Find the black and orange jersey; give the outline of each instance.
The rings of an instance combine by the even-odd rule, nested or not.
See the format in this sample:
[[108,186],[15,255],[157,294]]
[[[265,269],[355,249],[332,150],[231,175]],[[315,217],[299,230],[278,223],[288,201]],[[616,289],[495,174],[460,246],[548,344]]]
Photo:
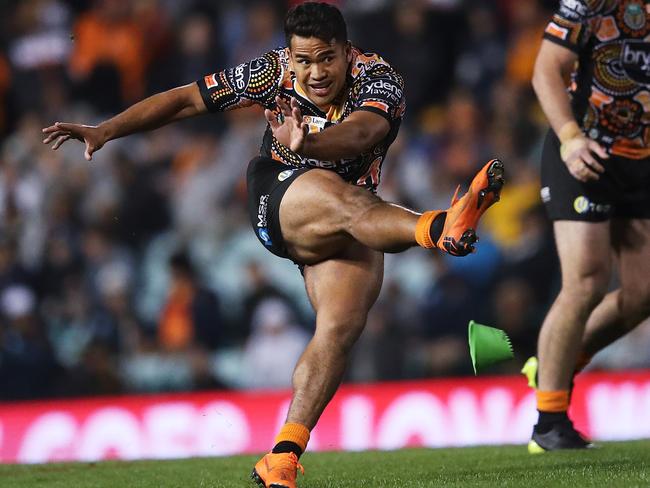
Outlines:
[[321,161],[302,157],[276,141],[268,125],[262,142],[261,155],[273,158],[281,163],[295,167],[310,166],[328,169],[337,172],[344,180],[376,192],[380,180],[381,166],[390,145],[396,137],[405,108],[403,79],[390,65],[377,54],[363,52],[357,48],[352,48],[353,57],[348,72],[346,85],[343,92],[326,113],[320,110],[304,93],[290,68],[288,48],[281,48],[267,53],[247,63],[206,76],[197,82],[208,111],[223,111],[257,104],[277,112],[276,95],[288,101],[293,97],[298,101],[305,122],[312,133],[324,130],[341,122],[353,112],[359,110],[371,111],[385,117],[390,125],[390,130],[386,137],[372,148],[353,158],[334,161]]
[[559,8],[545,30],[544,38],[574,51],[578,56],[578,62],[572,76],[571,95],[574,114],[588,136],[606,146],[612,154],[634,159],[650,157],[650,2],[642,0],[561,0]]

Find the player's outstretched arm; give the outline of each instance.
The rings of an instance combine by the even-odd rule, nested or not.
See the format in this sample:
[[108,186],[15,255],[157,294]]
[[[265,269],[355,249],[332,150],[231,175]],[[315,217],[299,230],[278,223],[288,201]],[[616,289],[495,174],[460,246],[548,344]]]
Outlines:
[[296,100],[292,98],[290,106],[278,97],[276,102],[284,117],[282,122],[278,121],[270,110],[266,110],[265,114],[273,132],[274,137],[281,143],[302,156],[322,160],[335,160],[355,157],[372,147],[383,139],[391,129],[387,120],[380,115],[367,111],[355,111],[341,123],[316,133],[308,133]]
[[592,152],[603,158],[609,157],[605,149],[595,141],[587,137],[583,134],[574,117],[571,109],[569,97],[567,93],[564,78],[570,72],[578,56],[568,49],[545,39],[537,56],[532,83],[540,103],[553,129],[561,142],[561,157],[574,177],[581,181],[596,180],[604,170],[603,166],[593,157]]
[[53,143],[52,147],[55,151],[65,142],[70,139],[75,139],[85,143],[85,158],[90,161],[93,153],[100,149],[108,141],[138,132],[155,129],[171,122],[207,112],[207,109],[203,101],[196,83],[187,84],[149,97],[135,104],[114,117],[95,126],[58,122],[42,130],[46,136],[43,142],[47,144]]

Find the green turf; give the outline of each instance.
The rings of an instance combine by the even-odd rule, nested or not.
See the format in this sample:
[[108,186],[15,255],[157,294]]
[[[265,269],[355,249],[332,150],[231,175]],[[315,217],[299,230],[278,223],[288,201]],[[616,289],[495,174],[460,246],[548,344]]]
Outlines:
[[[342,453],[307,453],[302,459],[307,475],[299,478],[300,488],[429,487],[609,487],[650,487],[650,441],[603,443],[599,448],[587,451],[570,451],[530,456],[523,446],[481,447],[458,449],[414,449],[389,452]],[[240,456],[228,458],[207,458],[166,461],[75,463],[24,466],[14,465],[0,465],[0,486],[16,488],[31,487],[91,488],[216,487],[239,487],[252,488],[256,485],[248,480],[248,474],[257,457]]]

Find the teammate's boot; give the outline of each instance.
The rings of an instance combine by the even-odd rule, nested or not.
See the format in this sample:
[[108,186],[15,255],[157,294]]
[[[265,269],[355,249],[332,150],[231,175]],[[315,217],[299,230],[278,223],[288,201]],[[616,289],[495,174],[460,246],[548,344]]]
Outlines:
[[251,474],[251,478],[262,487],[269,488],[296,488],[297,471],[300,470],[304,475],[304,469],[298,461],[296,454],[292,453],[268,453],[256,464]]
[[530,388],[537,389],[538,381],[538,361],[536,357],[532,355],[525,363],[520,372],[527,378],[528,385]]
[[504,183],[504,165],[500,160],[492,159],[475,176],[466,194],[458,199],[460,185],[456,190],[451,202],[451,206],[447,211],[446,217],[441,235],[436,243],[436,247],[454,256],[464,256],[474,252],[474,244],[478,239],[476,232],[479,219],[488,208],[499,200],[501,189]]
[[583,437],[583,435],[575,429],[570,419],[566,418],[564,421],[557,422],[543,428],[538,424],[534,426],[532,437],[528,444],[528,452],[531,454],[538,454],[550,451],[572,449],[585,449],[594,447],[592,443]]
[[[526,377],[529,388],[538,389],[538,371],[539,365],[537,357],[531,356],[525,363],[520,372]],[[575,385],[574,380],[579,371],[575,370],[573,374],[571,380],[569,390],[569,394],[571,398],[573,391]]]

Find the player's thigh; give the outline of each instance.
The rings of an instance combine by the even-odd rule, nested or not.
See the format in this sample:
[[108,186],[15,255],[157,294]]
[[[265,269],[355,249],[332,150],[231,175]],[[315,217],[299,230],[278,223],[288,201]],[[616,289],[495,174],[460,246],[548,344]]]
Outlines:
[[383,279],[383,253],[373,250],[353,241],[337,256],[314,265],[307,265],[304,269],[305,284],[309,298],[316,312],[316,337],[338,343],[345,348],[351,347],[365,326],[368,312],[375,302],[380,291]]
[[553,223],[556,245],[561,267],[563,291],[574,291],[579,298],[597,297],[605,294],[610,278],[613,252],[610,231],[610,222],[586,222],[567,220],[560,220]]
[[349,224],[356,214],[362,213],[365,207],[377,201],[378,197],[361,188],[345,182],[335,172],[319,169],[313,169],[299,176],[286,191],[280,205],[279,215],[283,238],[287,248],[294,259],[307,264],[315,263],[336,255],[349,246],[354,240],[348,232]]
[[624,306],[630,305],[638,314],[650,314],[650,219],[621,219],[613,221],[612,230],[613,239],[618,257],[620,280]]

